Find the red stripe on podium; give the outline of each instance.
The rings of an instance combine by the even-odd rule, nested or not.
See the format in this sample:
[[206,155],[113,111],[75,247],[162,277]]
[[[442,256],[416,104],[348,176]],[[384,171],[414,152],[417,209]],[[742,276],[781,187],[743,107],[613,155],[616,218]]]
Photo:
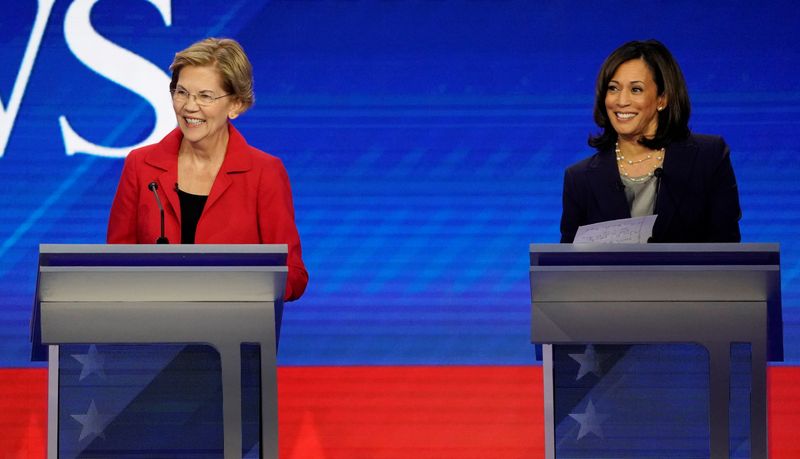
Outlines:
[[[404,367],[279,367],[280,450],[282,459],[333,459],[456,458],[463,459],[491,457],[501,459],[543,457],[543,417],[541,368],[532,366],[412,366]],[[43,369],[0,369],[0,458],[26,458],[41,459],[45,458],[47,375]],[[800,421],[800,367],[771,367],[768,373],[770,458],[800,458],[800,442],[796,441],[795,427]]]

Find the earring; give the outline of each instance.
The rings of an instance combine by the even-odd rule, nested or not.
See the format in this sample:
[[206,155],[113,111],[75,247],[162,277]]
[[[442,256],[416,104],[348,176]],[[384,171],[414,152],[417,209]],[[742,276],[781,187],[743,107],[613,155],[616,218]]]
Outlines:
[[657,111],[661,112],[662,111],[664,107],[660,106],[658,108],[657,106]]

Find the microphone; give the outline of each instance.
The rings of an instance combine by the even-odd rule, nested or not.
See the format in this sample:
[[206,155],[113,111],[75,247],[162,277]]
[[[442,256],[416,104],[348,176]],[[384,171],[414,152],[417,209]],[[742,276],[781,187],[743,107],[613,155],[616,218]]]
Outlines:
[[161,202],[157,192],[158,188],[158,185],[156,181],[148,183],[148,189],[153,192],[160,212],[160,237],[156,239],[156,244],[169,244],[169,242],[165,235],[165,221],[164,210]]
[[656,170],[653,171],[653,174],[656,178],[656,193],[658,193],[658,187],[661,183],[661,179],[664,175],[664,168],[662,167],[656,167]]
[[653,174],[656,178],[657,179],[655,188],[656,194],[656,201],[657,199],[661,181],[664,174],[663,168],[661,167],[657,167],[653,172]]
[[[658,205],[658,190],[661,186],[661,179],[664,178],[664,168],[658,167],[653,171],[653,175],[656,179],[656,196],[653,202],[653,211],[657,216],[656,208]],[[647,242],[656,242],[655,238],[651,235],[647,240]]]

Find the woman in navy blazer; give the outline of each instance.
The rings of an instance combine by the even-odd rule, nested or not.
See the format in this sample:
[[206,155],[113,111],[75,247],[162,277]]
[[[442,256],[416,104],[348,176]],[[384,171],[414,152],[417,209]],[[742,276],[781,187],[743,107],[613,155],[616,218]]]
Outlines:
[[597,78],[594,118],[602,132],[589,138],[589,145],[597,149],[595,154],[567,168],[564,179],[561,242],[572,242],[579,226],[634,216],[657,215],[651,242],[740,242],[739,221],[741,215],[737,187],[727,145],[721,137],[690,133],[688,126],[690,104],[685,82],[679,66],[665,46],[656,40],[627,42],[612,53],[603,64]]
[[108,243],[153,244],[162,232],[158,206],[153,191],[157,192],[164,207],[165,221],[164,233],[171,243],[232,244],[288,244],[288,273],[284,299],[288,301],[299,298],[306,288],[308,277],[302,258],[300,241],[295,222],[289,178],[280,160],[249,145],[230,122],[253,104],[252,71],[250,62],[239,44],[235,40],[209,38],[196,43],[177,54],[170,68],[173,74],[170,86],[178,127],[158,143],[135,150],[127,157],[110,214],[107,238]]

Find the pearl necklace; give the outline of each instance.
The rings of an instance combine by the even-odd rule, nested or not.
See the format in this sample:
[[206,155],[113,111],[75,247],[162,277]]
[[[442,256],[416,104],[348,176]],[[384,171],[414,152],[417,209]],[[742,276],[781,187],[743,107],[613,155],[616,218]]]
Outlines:
[[653,176],[655,171],[662,163],[665,151],[665,147],[658,150],[655,157],[656,160],[651,170],[646,174],[642,176],[634,177],[629,176],[629,174],[625,169],[625,164],[629,165],[633,165],[642,163],[652,159],[653,155],[649,152],[645,158],[637,160],[626,160],[620,150],[618,140],[615,144],[615,153],[619,171],[621,175],[632,181],[637,183],[647,181]]

